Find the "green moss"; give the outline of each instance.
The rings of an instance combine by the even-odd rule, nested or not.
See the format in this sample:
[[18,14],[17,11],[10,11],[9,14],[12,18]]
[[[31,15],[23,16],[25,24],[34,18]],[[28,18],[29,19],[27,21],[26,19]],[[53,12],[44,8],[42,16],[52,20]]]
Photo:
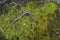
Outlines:
[[[4,34],[8,40],[17,40],[18,37],[19,39],[20,40],[35,40],[33,39],[40,40],[49,40],[50,39],[49,36],[49,32],[47,28],[48,28],[48,20],[54,20],[55,16],[54,12],[57,8],[57,5],[54,3],[47,3],[43,6],[39,5],[39,3],[37,2],[29,2],[26,6],[21,8],[19,11],[15,10],[16,5],[12,7],[7,7],[9,14],[8,12],[7,16],[4,17],[3,14],[0,18],[0,26],[2,29],[3,31],[4,29]],[[10,24],[13,20],[19,16],[24,12],[26,11],[30,11],[34,17],[38,20],[38,23],[36,23],[33,21],[31,21],[29,16],[25,16],[25,17],[19,20],[15,23],[11,25]],[[49,17],[49,15],[50,15],[50,16]]]
[[45,14],[46,15],[50,13],[55,13],[53,12],[57,9],[57,5],[53,3],[47,3],[43,6],[39,5],[41,6],[38,6],[39,3],[35,4],[34,2],[31,2],[27,4],[26,7],[22,7],[20,11],[22,12],[27,11],[29,11],[36,14],[43,14],[44,15]]

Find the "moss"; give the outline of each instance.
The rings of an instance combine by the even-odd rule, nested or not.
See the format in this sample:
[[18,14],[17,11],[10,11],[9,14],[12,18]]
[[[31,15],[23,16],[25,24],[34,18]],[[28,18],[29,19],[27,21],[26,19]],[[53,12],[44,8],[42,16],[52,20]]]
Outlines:
[[[17,6],[9,7],[8,6],[8,10],[9,14],[8,12],[7,16],[4,17],[3,14],[0,18],[0,27],[4,29],[1,30],[4,30],[4,34],[8,40],[17,40],[17,38],[20,38],[18,40],[49,40],[50,39],[49,36],[49,30],[47,29],[48,27],[48,20],[54,20],[55,16],[55,14],[54,13],[57,8],[57,5],[54,3],[47,3],[43,6],[39,5],[39,3],[37,2],[29,2],[26,6],[21,8],[19,11],[15,10],[15,7]],[[29,16],[25,16],[25,17],[19,20],[15,23],[11,25],[10,24],[14,19],[21,15],[24,11],[30,11],[34,17],[39,21],[36,23],[32,21],[31,21]]]

